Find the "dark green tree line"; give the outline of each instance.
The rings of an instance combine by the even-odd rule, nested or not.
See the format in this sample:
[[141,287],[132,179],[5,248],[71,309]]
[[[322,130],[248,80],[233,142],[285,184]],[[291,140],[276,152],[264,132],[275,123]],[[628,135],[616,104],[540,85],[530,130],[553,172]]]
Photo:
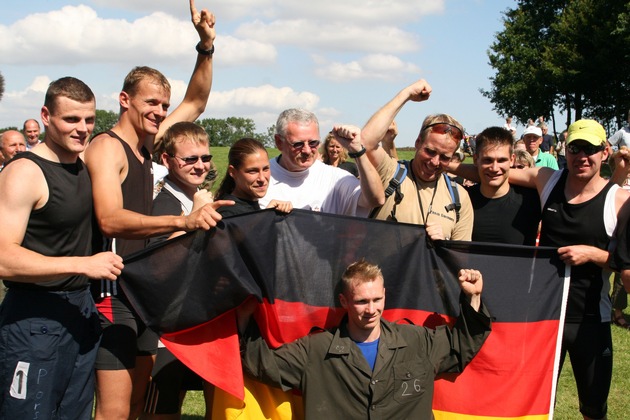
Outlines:
[[609,125],[618,125],[625,121],[630,101],[630,74],[625,68],[630,52],[630,4],[625,0],[519,0],[516,8],[507,10],[504,14],[504,29],[497,34],[488,54],[490,64],[497,73],[491,78],[491,89],[482,92],[493,104],[496,111],[505,115],[512,115],[522,123],[537,116],[553,117],[555,111],[566,112],[568,126],[573,120],[588,117],[595,118]]
[[231,146],[238,140],[245,137],[250,137],[258,139],[267,147],[273,147],[273,127],[268,128],[266,133],[256,133],[256,127],[254,122],[251,118],[233,117],[229,117],[225,119],[210,118],[199,120],[196,123],[203,127],[208,134],[210,139],[211,146]]

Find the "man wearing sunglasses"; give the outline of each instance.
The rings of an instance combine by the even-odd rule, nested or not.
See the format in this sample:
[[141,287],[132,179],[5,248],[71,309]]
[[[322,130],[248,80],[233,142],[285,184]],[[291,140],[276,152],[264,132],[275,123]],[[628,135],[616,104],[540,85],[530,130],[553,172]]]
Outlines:
[[[194,0],[190,0],[190,10],[192,21],[200,39],[195,48],[197,59],[183,102],[167,117],[171,93],[170,83],[162,73],[149,67],[136,67],[126,77],[119,97],[120,115],[118,123],[109,131],[95,137],[87,149],[85,156],[92,183],[95,215],[101,231],[108,241],[108,247],[123,257],[145,248],[148,238],[177,231],[208,230],[222,218],[214,209],[232,203],[209,203],[186,216],[178,215],[151,216],[154,183],[151,163],[154,141],[159,140],[168,127],[179,121],[194,121],[205,109],[212,82],[212,55],[214,51],[215,21],[214,15],[206,10],[196,11]],[[103,336],[96,363],[97,390],[95,419],[137,418],[140,414],[153,361],[152,357],[157,351],[157,336],[146,328],[135,316],[125,296],[116,286],[115,282],[104,281],[92,290],[101,315]],[[179,161],[190,156],[181,156],[173,159]],[[209,193],[205,195],[208,203],[212,200]]]
[[[411,162],[406,163],[407,173],[396,192],[390,195],[383,206],[374,214],[374,218],[423,225],[431,239],[470,240],[473,226],[473,210],[467,192],[455,183],[450,184],[443,172],[450,161],[464,135],[464,128],[451,116],[444,114],[426,116],[415,144],[416,154]],[[400,165],[397,160],[389,156],[379,144],[397,114],[408,101],[420,102],[429,99],[432,87],[424,80],[419,80],[401,91],[389,102],[372,116],[362,131],[363,142],[367,150],[368,157],[377,170],[384,188],[388,188],[394,180]],[[455,202],[451,189],[456,189],[460,203]]]
[[347,150],[350,157],[354,159],[359,171],[359,179],[342,169],[326,164],[319,160],[318,148],[320,144],[319,123],[314,113],[303,109],[287,109],[281,113],[277,121],[275,139],[276,147],[281,151],[281,155],[270,162],[271,175],[266,195],[258,201],[263,209],[273,200],[290,201],[295,208],[356,216],[367,216],[372,208],[382,205],[384,201],[384,193],[378,174],[365,155],[365,149],[362,144],[360,128],[348,125],[335,126],[331,132],[335,135],[335,139]]
[[[600,174],[601,165],[609,156],[605,129],[596,120],[577,120],[569,127],[566,143],[567,169],[557,171],[546,167],[528,168],[510,172],[509,179],[510,183],[537,189],[542,202],[542,223],[540,245],[558,247],[559,258],[572,268],[563,337],[561,366],[568,351],[577,385],[581,413],[585,419],[605,419],[607,408],[607,398],[612,376],[611,302],[608,296],[610,271],[608,267],[610,238],[615,230],[620,209],[630,196],[630,192],[621,188],[612,180],[604,179]],[[455,172],[459,175],[475,179],[475,169],[461,164]],[[628,165],[619,165],[612,179],[624,179]]]

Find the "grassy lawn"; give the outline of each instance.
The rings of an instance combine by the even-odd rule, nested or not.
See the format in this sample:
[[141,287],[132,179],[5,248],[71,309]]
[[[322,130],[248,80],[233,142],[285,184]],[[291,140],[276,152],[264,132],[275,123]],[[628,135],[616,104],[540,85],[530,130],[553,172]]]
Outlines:
[[[630,411],[630,377],[627,372],[630,372],[630,332],[613,326],[614,365],[613,380],[609,398],[609,419],[626,419]],[[558,386],[556,410],[555,419],[576,419],[580,418],[578,407],[577,393],[570,364],[567,360],[563,369]],[[183,409],[183,419],[202,419],[205,411],[202,393],[193,391],[188,393]],[[213,189],[216,191],[225,173],[227,166],[227,155],[229,148],[225,147],[212,147],[211,151],[219,173]],[[413,149],[399,150],[399,159],[412,159],[414,154]],[[270,158],[279,155],[278,149],[269,149]],[[472,162],[471,158],[467,156],[466,163]],[[607,169],[603,168],[603,172]]]

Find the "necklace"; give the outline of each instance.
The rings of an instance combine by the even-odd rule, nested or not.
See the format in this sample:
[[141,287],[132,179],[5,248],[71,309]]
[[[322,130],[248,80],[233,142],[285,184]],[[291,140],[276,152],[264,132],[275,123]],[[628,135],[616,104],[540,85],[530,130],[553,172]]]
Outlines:
[[418,186],[413,169],[413,158],[410,163],[410,169],[411,178],[414,184],[420,208],[423,223],[426,227],[427,220],[430,214],[431,214],[433,202],[435,197],[439,181],[439,177],[436,179],[431,199],[426,216],[425,214],[421,198],[419,192]]

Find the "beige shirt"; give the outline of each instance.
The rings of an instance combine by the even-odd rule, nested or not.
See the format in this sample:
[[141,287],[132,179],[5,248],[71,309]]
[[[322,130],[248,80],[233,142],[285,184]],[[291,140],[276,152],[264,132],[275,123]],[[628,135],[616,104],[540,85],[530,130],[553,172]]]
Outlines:
[[[395,218],[399,222],[423,225],[427,222],[439,222],[446,239],[470,241],[473,227],[473,209],[467,191],[460,185],[452,181],[452,187],[457,188],[461,205],[459,221],[456,223],[456,211],[444,208],[453,202],[444,177],[440,175],[436,181],[426,182],[419,180],[415,184],[412,178],[412,174],[408,172],[401,185],[401,191],[404,196],[400,204],[396,206]],[[394,176],[398,167],[398,161],[389,157],[383,160],[377,170],[386,189],[390,181]],[[395,194],[391,194],[374,218],[382,220],[388,220],[395,203]]]

